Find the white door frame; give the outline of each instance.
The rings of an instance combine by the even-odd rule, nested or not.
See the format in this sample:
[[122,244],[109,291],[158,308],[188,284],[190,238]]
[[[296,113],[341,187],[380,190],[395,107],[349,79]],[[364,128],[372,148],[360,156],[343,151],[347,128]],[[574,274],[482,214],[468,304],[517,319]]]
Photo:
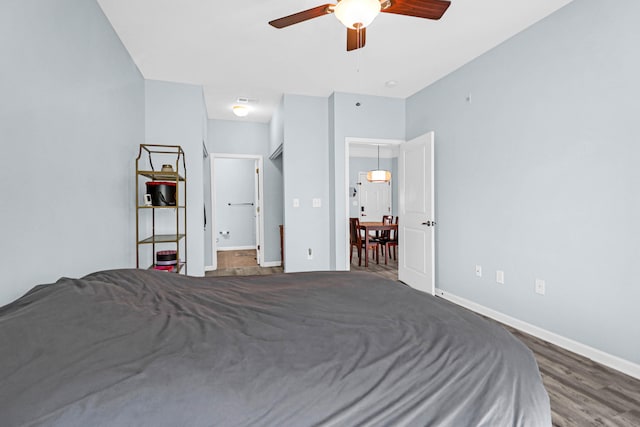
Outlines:
[[[258,257],[257,262],[262,267],[264,263],[264,210],[263,205],[264,201],[263,180],[263,155],[258,155],[223,153],[210,153],[210,162],[211,202],[211,231],[212,253],[212,264],[210,270],[217,270],[217,253],[216,236],[215,232],[216,228],[216,188],[214,176],[214,161],[217,159],[251,159],[255,160],[258,169],[257,178],[257,186],[255,193],[256,198],[255,202],[256,204],[255,208],[257,213],[256,218],[256,245],[260,245],[260,249],[257,253]],[[257,198],[258,194],[262,197]]]
[[[343,224],[348,224],[350,213],[349,186],[349,162],[350,144],[354,143],[372,145],[398,145],[404,143],[404,140],[390,139],[360,138],[361,137],[345,137],[345,166],[343,187],[344,191],[343,192],[345,200],[345,208],[343,220]],[[346,256],[344,260],[343,270],[350,271],[349,253],[350,249],[350,231],[348,226],[345,227],[344,244],[346,249],[345,252]],[[339,268],[337,262],[335,267]]]

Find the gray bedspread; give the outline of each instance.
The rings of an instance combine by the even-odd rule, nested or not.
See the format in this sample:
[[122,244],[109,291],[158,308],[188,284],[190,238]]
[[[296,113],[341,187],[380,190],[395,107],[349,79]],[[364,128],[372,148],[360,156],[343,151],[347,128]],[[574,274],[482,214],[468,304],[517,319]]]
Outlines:
[[138,270],[114,270],[92,274],[80,279],[62,279],[54,284],[34,288],[27,295],[0,309],[0,426],[54,425],[59,426],[318,426],[551,426],[549,403],[532,352],[501,327],[452,304],[400,284],[365,273],[320,272],[232,278],[192,278],[161,272]]

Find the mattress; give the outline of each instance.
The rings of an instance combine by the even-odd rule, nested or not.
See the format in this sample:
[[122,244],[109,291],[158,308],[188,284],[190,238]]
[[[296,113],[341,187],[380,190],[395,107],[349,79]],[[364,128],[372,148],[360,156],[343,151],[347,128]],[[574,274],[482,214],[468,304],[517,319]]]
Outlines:
[[532,352],[502,327],[450,303],[401,284],[366,273],[318,272],[263,276],[194,278],[163,272],[131,269],[98,272],[79,279],[63,278],[53,284],[37,286],[21,298],[0,309],[0,411],[3,426],[501,426],[551,426],[549,402]]

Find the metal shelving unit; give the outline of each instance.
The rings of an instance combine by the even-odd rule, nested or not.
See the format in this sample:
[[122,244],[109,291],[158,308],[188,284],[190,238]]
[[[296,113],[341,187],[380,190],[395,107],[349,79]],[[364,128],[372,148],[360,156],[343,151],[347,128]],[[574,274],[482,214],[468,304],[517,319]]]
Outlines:
[[[178,145],[165,145],[141,144],[136,161],[136,268],[156,268],[155,259],[157,250],[175,249],[178,262],[173,272],[187,274],[187,241],[186,164],[184,150]],[[142,188],[150,181],[159,181],[176,183],[175,206],[158,206],[145,204],[145,198],[146,190]],[[172,171],[158,170],[158,166],[171,165]]]

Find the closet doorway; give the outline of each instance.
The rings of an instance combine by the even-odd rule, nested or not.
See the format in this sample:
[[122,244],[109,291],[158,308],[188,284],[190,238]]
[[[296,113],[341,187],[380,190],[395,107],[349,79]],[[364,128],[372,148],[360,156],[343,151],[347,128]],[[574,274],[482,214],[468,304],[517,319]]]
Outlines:
[[256,266],[262,266],[264,261],[262,243],[264,239],[263,228],[262,206],[263,182],[262,172],[263,160],[262,156],[256,155],[247,155],[214,153],[211,157],[211,180],[212,220],[211,228],[212,256],[212,269],[215,270],[219,267],[227,268],[236,262],[245,266],[252,264]]

